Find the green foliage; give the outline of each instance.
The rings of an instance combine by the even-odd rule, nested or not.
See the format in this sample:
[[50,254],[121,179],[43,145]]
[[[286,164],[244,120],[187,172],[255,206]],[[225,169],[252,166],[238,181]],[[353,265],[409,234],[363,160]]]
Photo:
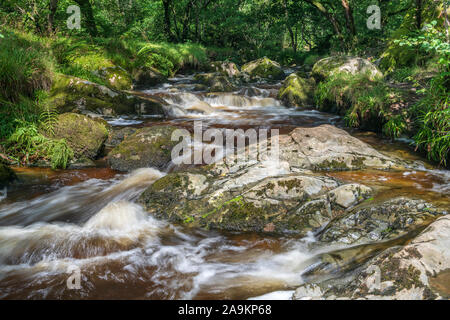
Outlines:
[[410,34],[399,39],[393,41],[398,44],[402,47],[416,48],[427,54],[432,55],[437,55],[439,58],[439,62],[441,65],[448,66],[450,63],[450,44],[446,38],[446,35],[442,31],[437,28],[437,21],[435,20],[430,23],[424,26],[420,31],[416,31]]
[[346,124],[351,127],[358,127],[378,131],[384,130],[389,135],[394,137],[398,136],[406,130],[406,126],[400,125],[402,115],[397,115],[393,117],[393,111],[390,106],[399,101],[401,97],[399,92],[389,87],[381,80],[372,81],[368,75],[359,75],[355,76],[347,74],[338,74],[320,83],[316,90],[315,96],[316,102],[320,109],[326,111],[334,111],[345,116]]
[[446,72],[433,79],[429,88],[426,92],[425,97],[413,108],[412,112],[415,116],[415,121],[417,128],[417,133],[414,137],[417,147],[423,150],[427,153],[428,158],[445,165],[449,165],[450,135],[450,119],[449,96],[448,89],[450,85],[450,73]]
[[181,69],[186,68],[190,68],[197,69],[207,64],[208,59],[206,49],[199,45],[187,43],[185,44],[176,44],[160,43],[156,44],[152,43],[148,43],[141,48],[138,52],[138,60],[146,66],[156,68],[162,73],[167,76],[171,76]]
[[18,125],[14,133],[7,139],[7,145],[9,153],[18,158],[24,163],[28,163],[32,159],[49,159],[53,168],[65,168],[73,156],[73,152],[64,139],[58,140],[50,139],[43,135],[35,124],[18,121]]

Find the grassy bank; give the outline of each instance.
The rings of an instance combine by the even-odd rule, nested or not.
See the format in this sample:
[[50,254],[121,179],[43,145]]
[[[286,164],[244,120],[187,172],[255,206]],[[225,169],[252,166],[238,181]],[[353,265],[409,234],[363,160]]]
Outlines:
[[12,29],[6,28],[1,30],[0,63],[0,153],[6,153],[11,161],[24,164],[40,160],[49,160],[54,168],[65,168],[73,153],[65,141],[52,139],[51,134],[57,111],[47,102],[48,94],[57,75],[62,74],[82,78],[103,85],[110,85],[99,74],[100,70],[110,67],[121,67],[132,75],[137,69],[147,67],[165,76],[171,76],[181,69],[199,69],[209,61],[206,48],[193,44],[180,44],[152,43],[134,40],[126,40],[98,38],[62,37],[42,37]]

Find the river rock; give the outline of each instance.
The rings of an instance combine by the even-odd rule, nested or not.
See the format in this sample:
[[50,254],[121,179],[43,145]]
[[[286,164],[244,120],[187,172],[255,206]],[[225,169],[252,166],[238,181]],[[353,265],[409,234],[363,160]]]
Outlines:
[[282,86],[278,93],[277,98],[282,101],[288,106],[293,107],[298,107],[311,106],[314,102],[313,103],[314,91],[314,86],[315,84],[314,79],[305,79],[294,73],[287,77],[284,81]]
[[235,77],[240,75],[240,72],[238,67],[235,63],[228,61],[215,61],[210,63],[210,70],[213,72],[218,72],[228,77]]
[[287,135],[283,135],[279,137],[280,151],[281,158],[289,163],[293,167],[323,171],[332,170],[358,170],[367,168],[384,169],[403,169],[404,165],[399,161],[391,158],[380,153],[365,143],[349,134],[343,130],[331,125],[322,125],[314,128],[297,128]]
[[[377,241],[383,241],[399,237],[416,228],[426,225],[431,221],[435,219],[440,212],[431,205],[422,200],[416,200],[405,198],[397,198],[378,204],[374,204],[368,200],[364,208],[358,209],[334,219],[320,235],[319,240],[325,242],[351,244],[353,245]],[[348,187],[344,185],[342,188]]]
[[157,85],[165,82],[167,79],[166,77],[154,68],[146,67],[140,67],[133,71],[133,77],[134,89],[143,89]]
[[344,286],[338,289],[331,287],[324,291],[323,296],[330,298],[372,299],[407,300],[440,299],[448,299],[450,295],[448,284],[450,265],[450,254],[448,249],[450,245],[450,217],[442,216],[431,224],[420,234],[406,245],[393,247],[385,251],[371,260],[354,279]]
[[16,177],[14,171],[7,166],[1,163],[0,164],[0,186],[3,186],[14,180]]
[[171,162],[171,150],[179,142],[171,140],[172,132],[178,128],[171,126],[154,126],[140,129],[126,138],[108,154],[108,162],[113,169],[121,171],[130,171],[141,168],[153,167],[159,169],[163,169]]
[[[156,216],[173,222],[182,223],[204,228],[234,231],[246,231],[278,233],[282,234],[289,233],[304,235],[308,232],[319,228],[343,211],[332,212],[330,202],[327,197],[328,192],[339,187],[339,183],[333,179],[326,177],[314,175],[309,172],[278,176],[268,170],[273,169],[263,164],[257,164],[226,173],[210,169],[201,168],[196,171],[180,172],[171,173],[157,181],[144,192],[139,200],[150,213]],[[360,202],[365,198],[361,195]]]
[[195,80],[200,82],[200,83],[209,87],[209,92],[231,92],[236,90],[236,88],[229,78],[219,73],[203,73],[195,75]]
[[107,141],[105,142],[105,146],[111,148],[113,148],[120,144],[123,140],[135,133],[138,129],[137,128],[129,127],[124,127],[122,128],[113,128],[109,130],[109,133]]
[[357,75],[367,74],[371,80],[379,79],[383,77],[382,73],[376,66],[366,59],[361,58],[357,57],[347,56],[334,56],[319,60],[314,66],[312,70],[312,75],[319,81],[325,80],[331,76],[342,74],[346,74]]
[[131,76],[126,70],[119,66],[115,66],[113,67],[106,67],[94,72],[98,76],[106,81],[111,88],[118,90],[131,90],[133,87],[132,79]]
[[56,123],[54,126],[54,131],[53,138],[60,139],[65,139],[74,152],[74,158],[77,159],[81,158],[94,159],[100,154],[103,149],[106,140],[108,136],[108,131],[102,121],[95,120],[83,115],[72,113],[65,113],[58,116]]
[[266,57],[260,59],[252,61],[242,66],[241,71],[247,73],[253,78],[258,77],[268,79],[276,80],[280,80],[284,78],[285,74],[280,65],[276,62],[271,60]]
[[115,116],[125,114],[144,114],[165,116],[163,105],[154,100],[146,99],[130,94],[103,86],[89,81],[74,77],[62,75],[57,75],[51,89],[48,103],[62,113],[66,112],[93,113],[110,116]]

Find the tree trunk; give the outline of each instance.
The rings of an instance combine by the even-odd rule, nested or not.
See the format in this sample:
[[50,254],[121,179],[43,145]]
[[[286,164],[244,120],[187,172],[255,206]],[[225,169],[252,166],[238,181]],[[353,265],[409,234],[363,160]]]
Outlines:
[[48,33],[50,34],[54,33],[55,29],[54,22],[54,18],[56,13],[58,2],[60,0],[50,0],[49,3],[49,12],[50,10],[48,17]]
[[353,36],[357,35],[356,34],[356,30],[354,22],[353,11],[348,1],[346,0],[341,0],[342,7],[344,8],[346,22],[349,33]]
[[91,4],[89,0],[74,0],[80,7],[81,11],[85,17],[86,21],[86,28],[91,36],[95,37],[98,33],[96,23],[94,17],[92,8]]
[[297,51],[297,43],[296,36],[293,31],[291,26],[290,23],[289,13],[287,5],[287,0],[283,0],[283,5],[285,16],[286,22],[286,26],[290,35],[292,48],[293,48],[295,54]]
[[172,0],[162,0],[164,9],[164,23],[165,21],[164,28],[165,32],[167,37],[170,42],[172,42],[174,41],[174,37],[172,32],[171,29],[171,24],[170,9],[172,2]]
[[422,25],[422,0],[416,0],[416,25],[417,29],[421,29]]

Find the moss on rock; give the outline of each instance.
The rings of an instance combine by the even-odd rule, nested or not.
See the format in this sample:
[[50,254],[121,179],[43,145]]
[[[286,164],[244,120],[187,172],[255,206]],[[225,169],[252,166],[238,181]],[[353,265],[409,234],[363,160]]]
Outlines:
[[370,80],[378,80],[384,77],[381,72],[376,66],[366,59],[361,58],[357,57],[345,56],[334,56],[319,60],[314,66],[312,70],[312,74],[315,79],[319,81],[322,81],[332,76],[347,75],[367,75]]
[[133,84],[131,76],[127,71],[119,66],[115,66],[113,67],[109,67],[103,68],[95,72],[98,76],[105,80],[106,83],[112,88],[118,90],[130,90],[133,88]]
[[90,159],[95,159],[101,152],[103,150],[104,144],[108,136],[108,131],[103,123],[95,120],[83,115],[72,113],[65,113],[58,116],[57,121],[54,127],[54,133],[52,137],[58,139],[65,139],[73,151],[75,159],[85,158]]
[[147,114],[151,114],[164,115],[164,110],[162,105],[134,95],[115,90],[109,88],[83,79],[59,74],[55,75],[53,85],[49,95],[48,104],[57,109],[60,113],[67,112],[97,113],[104,115],[114,115],[142,113],[141,110],[149,110]]
[[276,62],[271,60],[266,57],[250,62],[242,66],[241,71],[247,73],[252,77],[259,77],[267,79],[279,80],[283,79],[285,75],[280,65]]
[[314,96],[314,85],[315,83],[313,79],[305,79],[294,73],[287,77],[284,82],[278,93],[278,99],[283,101],[287,106],[295,107],[308,106],[313,104]]
[[125,139],[108,154],[108,161],[112,168],[121,171],[131,171],[135,169],[146,167],[154,167],[160,169],[165,168],[171,160],[171,150],[179,142],[171,140],[172,132],[178,128],[171,126],[154,126],[140,129]]

